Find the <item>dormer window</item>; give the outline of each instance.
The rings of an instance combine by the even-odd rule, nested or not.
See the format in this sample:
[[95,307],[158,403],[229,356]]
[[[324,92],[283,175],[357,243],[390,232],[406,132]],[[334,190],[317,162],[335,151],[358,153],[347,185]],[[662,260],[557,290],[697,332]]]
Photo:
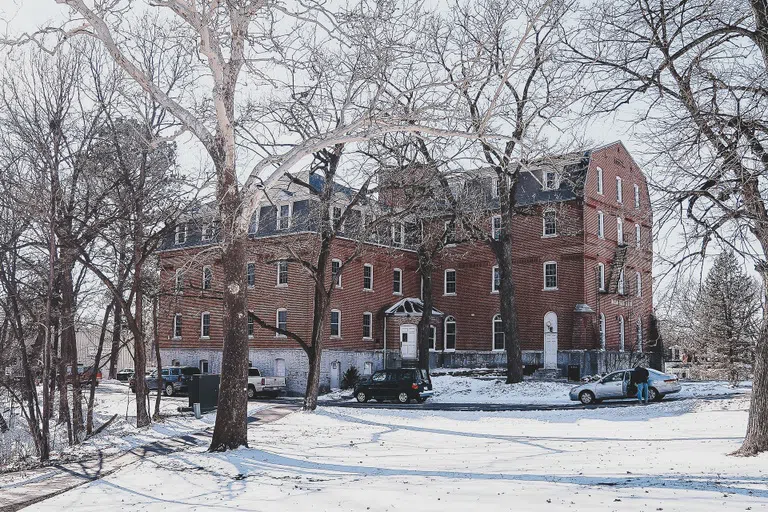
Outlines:
[[290,229],[291,211],[291,204],[284,204],[279,207],[278,215],[277,220],[277,229],[281,230]]
[[187,223],[181,223],[176,226],[175,233],[175,244],[178,245],[186,243],[187,237]]
[[543,190],[556,190],[559,186],[557,174],[555,171],[549,170],[543,172]]

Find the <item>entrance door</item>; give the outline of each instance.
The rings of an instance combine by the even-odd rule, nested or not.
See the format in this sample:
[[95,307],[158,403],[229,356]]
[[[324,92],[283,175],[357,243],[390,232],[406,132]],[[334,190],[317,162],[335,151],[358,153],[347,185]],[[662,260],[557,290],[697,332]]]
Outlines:
[[285,372],[285,360],[281,358],[276,358],[275,361],[274,374],[278,377],[285,377],[286,373]]
[[557,315],[553,312],[548,312],[544,318],[544,369],[557,369],[557,351],[558,347],[557,334]]
[[330,385],[331,389],[340,389],[340,361],[335,361],[331,363],[330,381]]
[[417,328],[416,324],[404,324],[400,326],[401,352],[401,357],[404,359],[418,359]]

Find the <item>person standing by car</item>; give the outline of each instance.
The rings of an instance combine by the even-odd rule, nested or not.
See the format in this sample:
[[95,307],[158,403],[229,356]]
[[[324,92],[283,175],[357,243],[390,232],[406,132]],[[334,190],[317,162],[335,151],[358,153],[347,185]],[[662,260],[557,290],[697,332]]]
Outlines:
[[648,370],[638,365],[632,372],[632,379],[637,387],[637,398],[639,402],[647,404],[648,402],[648,382],[649,374]]

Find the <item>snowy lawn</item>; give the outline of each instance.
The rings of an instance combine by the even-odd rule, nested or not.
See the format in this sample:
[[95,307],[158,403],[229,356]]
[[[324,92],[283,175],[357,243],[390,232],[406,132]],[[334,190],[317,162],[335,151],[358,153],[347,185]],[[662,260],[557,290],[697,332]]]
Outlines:
[[324,409],[313,414],[296,413],[274,423],[250,428],[250,448],[224,454],[206,454],[203,448],[153,458],[125,468],[109,476],[33,506],[30,510],[109,510],[124,506],[134,510],[216,510],[235,509],[267,511],[408,510],[429,511],[510,510],[604,510],[641,511],[768,510],[768,454],[753,458],[737,458],[726,455],[739,447],[745,429],[747,400],[743,397],[712,401],[690,400],[632,407],[552,411],[477,413],[412,410],[355,409]]
[[[136,429],[136,412],[135,395],[130,392],[127,384],[117,381],[103,380],[96,389],[94,411],[94,430],[111,418],[115,414],[119,415],[114,422],[97,435],[78,446],[68,447],[66,426],[51,424],[51,430],[53,441],[52,460],[60,462],[98,454],[106,456],[126,451],[138,446],[162,439],[200,431],[213,426],[215,421],[215,413],[205,415],[198,421],[191,412],[181,413],[176,410],[180,406],[188,406],[188,396],[161,397],[161,407],[162,421],[152,423],[148,428]],[[35,464],[34,451],[26,424],[21,417],[14,417],[12,431],[0,436],[0,454],[8,454],[29,453],[28,462]],[[0,463],[0,470],[7,471],[24,465],[26,461],[10,456]],[[249,402],[249,415],[265,406],[257,402]],[[150,415],[154,408],[156,394],[150,392]]]

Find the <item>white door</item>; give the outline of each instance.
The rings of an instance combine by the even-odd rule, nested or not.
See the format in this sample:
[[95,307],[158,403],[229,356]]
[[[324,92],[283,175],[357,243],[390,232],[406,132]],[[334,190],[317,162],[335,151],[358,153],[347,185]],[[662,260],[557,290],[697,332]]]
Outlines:
[[335,361],[331,363],[330,381],[330,385],[331,389],[340,389],[340,361]]
[[557,351],[558,347],[557,334],[557,315],[553,312],[548,312],[544,318],[544,369],[557,369]]
[[274,374],[275,376],[280,377],[285,377],[286,373],[285,372],[285,363],[284,359],[278,357],[275,361]]
[[401,357],[404,359],[418,359],[417,334],[417,326],[413,324],[404,324],[400,326],[401,352]]

